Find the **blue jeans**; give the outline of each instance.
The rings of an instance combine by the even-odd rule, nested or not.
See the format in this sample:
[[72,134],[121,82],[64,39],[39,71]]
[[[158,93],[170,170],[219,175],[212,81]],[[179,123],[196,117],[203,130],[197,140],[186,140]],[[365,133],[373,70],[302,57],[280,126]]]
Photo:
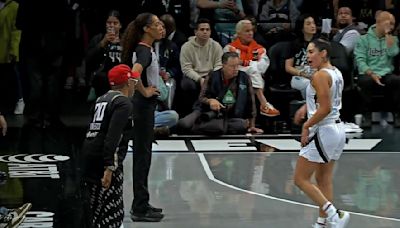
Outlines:
[[165,111],[158,112],[160,111],[155,111],[155,122],[154,127],[161,127],[166,126],[170,128],[176,125],[178,121],[179,117],[178,113],[176,111],[172,110],[165,110]]
[[8,209],[4,207],[0,207],[0,217],[2,215],[3,216],[7,215],[9,213],[9,209]]

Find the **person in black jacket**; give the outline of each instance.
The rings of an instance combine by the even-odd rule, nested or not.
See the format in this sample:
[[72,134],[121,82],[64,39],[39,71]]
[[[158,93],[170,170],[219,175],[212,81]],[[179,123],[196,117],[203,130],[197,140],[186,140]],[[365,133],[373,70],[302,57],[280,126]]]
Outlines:
[[123,186],[123,161],[126,156],[129,138],[129,134],[127,134],[132,127],[132,104],[128,97],[132,96],[137,80],[132,77],[131,67],[121,64],[114,67],[109,71],[108,76],[111,90],[99,97],[96,101],[92,119],[87,132],[83,147],[83,175],[86,189],[89,195],[90,208],[88,217],[90,225],[94,227],[120,227],[124,217],[123,196],[122,192]]
[[105,25],[105,32],[97,35],[92,38],[89,44],[85,60],[86,62],[86,74],[89,76],[97,98],[98,97],[106,93],[110,88],[107,76],[107,72],[113,67],[117,65],[121,62],[121,54],[122,48],[120,44],[121,30],[122,26],[120,20],[120,14],[117,10],[112,10],[108,13]]
[[[254,92],[250,78],[245,72],[239,70],[240,61],[238,53],[234,52],[225,52],[222,57],[223,68],[218,70],[213,71],[207,76],[199,96],[199,106],[193,112],[182,119],[178,123],[178,128],[185,133],[216,134],[243,134],[247,132],[258,134],[263,133],[262,129],[256,128],[254,124],[255,122],[256,113]],[[209,124],[203,122],[208,122],[215,118],[224,118],[226,127],[223,129],[213,123]]]

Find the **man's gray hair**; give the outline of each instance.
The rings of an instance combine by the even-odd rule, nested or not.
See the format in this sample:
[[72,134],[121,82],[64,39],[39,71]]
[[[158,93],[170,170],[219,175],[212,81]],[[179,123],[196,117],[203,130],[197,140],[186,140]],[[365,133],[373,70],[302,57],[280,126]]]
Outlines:
[[239,54],[236,52],[225,52],[222,56],[222,64],[228,63],[227,62],[230,57],[231,58],[239,58]]
[[244,25],[248,24],[253,25],[251,21],[246,19],[242,20],[240,20],[236,25],[236,34],[238,34],[243,29]]

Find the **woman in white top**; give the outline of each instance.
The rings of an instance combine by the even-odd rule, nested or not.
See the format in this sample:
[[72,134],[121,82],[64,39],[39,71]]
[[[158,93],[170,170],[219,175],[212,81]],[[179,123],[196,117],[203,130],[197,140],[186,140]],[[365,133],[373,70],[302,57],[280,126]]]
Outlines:
[[[338,160],[343,150],[345,142],[345,134],[343,126],[339,118],[342,102],[343,78],[341,73],[336,67],[332,66],[329,59],[330,47],[330,42],[321,39],[317,39],[310,42],[307,48],[307,59],[310,66],[317,70],[306,90],[306,104],[296,112],[295,118],[295,122],[299,124],[307,116],[307,120],[303,125],[301,137],[301,148],[294,176],[295,184],[320,207],[320,215],[313,227],[327,227],[327,222],[331,222],[331,227],[346,227],[349,220],[349,214],[336,209],[331,202],[333,199],[333,183],[332,185],[333,168],[336,160]],[[314,172],[317,184],[311,183],[311,178]]]

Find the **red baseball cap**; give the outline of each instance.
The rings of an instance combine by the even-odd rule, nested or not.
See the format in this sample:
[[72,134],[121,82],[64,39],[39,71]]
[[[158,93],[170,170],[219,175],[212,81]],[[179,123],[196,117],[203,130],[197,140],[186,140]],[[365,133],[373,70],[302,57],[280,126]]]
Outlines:
[[137,78],[136,74],[132,74],[132,70],[131,69],[128,65],[124,64],[120,64],[116,66],[115,66],[108,72],[108,76],[109,84],[112,86],[120,85],[128,82],[128,81],[131,77],[132,79]]

